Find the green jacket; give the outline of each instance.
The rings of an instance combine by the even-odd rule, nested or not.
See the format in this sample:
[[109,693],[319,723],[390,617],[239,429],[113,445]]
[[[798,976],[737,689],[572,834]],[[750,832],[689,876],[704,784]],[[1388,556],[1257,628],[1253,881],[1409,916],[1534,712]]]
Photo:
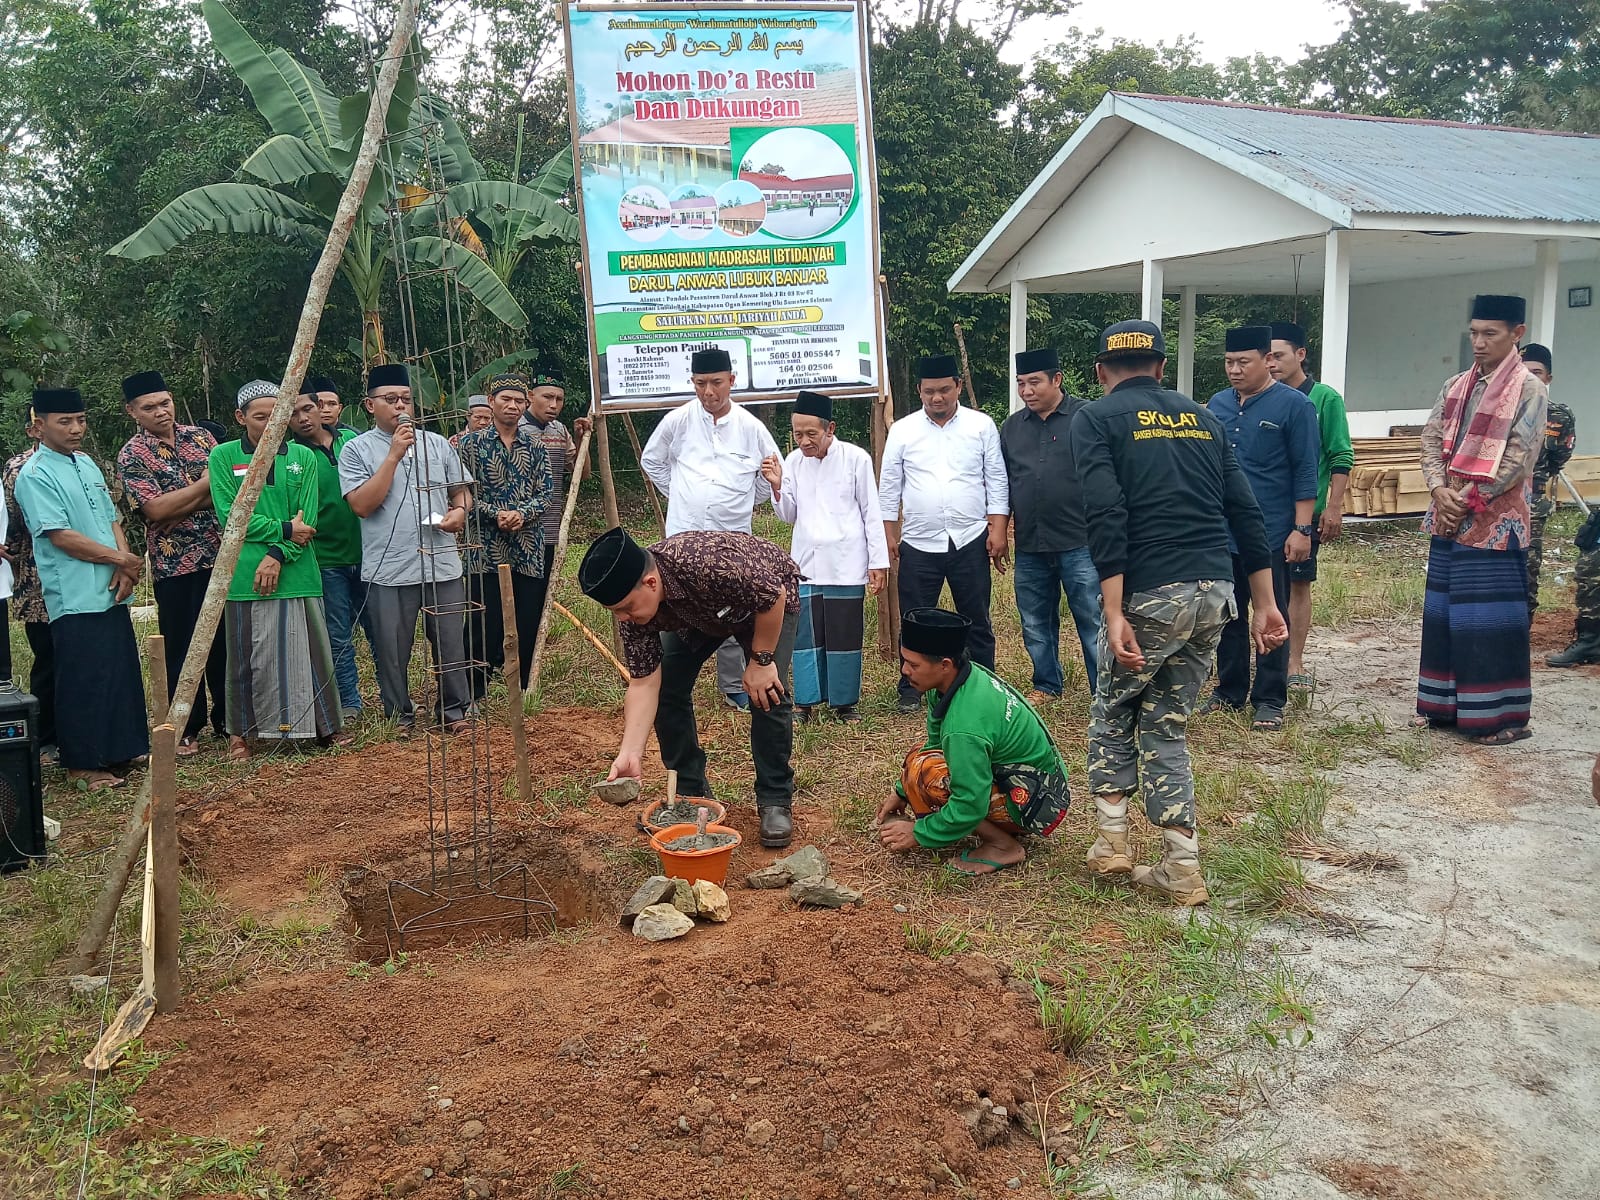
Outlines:
[[358,435],[357,430],[342,425],[334,429],[334,441],[329,449],[302,443],[314,456],[317,466],[320,506],[315,518],[307,518],[317,529],[313,542],[319,568],[359,566],[361,562],[361,538],[360,521],[341,492],[338,463],[339,454],[346,443]]
[[[300,512],[309,523],[319,510],[318,455],[304,446],[287,440],[280,449],[266,483],[249,520],[244,543],[227,593],[230,601],[318,597],[322,596],[321,577],[317,556],[310,545],[299,547],[288,538],[288,523]],[[252,457],[238,439],[214,447],[209,458],[210,485],[217,516],[225,523]],[[283,563],[277,588],[268,598],[255,593],[254,576],[263,558],[270,554]]]
[[1043,773],[1066,774],[1066,768],[1036,712],[1016,690],[977,664],[972,664],[946,697],[927,694],[927,747],[941,750],[950,773],[951,795],[946,805],[915,822],[914,831],[919,844],[929,848],[947,847],[970,835],[979,823],[988,817],[997,774],[1005,767],[1026,766]]
[[1318,467],[1318,480],[1319,488],[1314,513],[1320,515],[1326,506],[1332,474],[1336,472],[1348,475],[1353,467],[1354,460],[1346,407],[1343,397],[1334,389],[1318,379],[1307,394],[1317,413],[1321,445]]

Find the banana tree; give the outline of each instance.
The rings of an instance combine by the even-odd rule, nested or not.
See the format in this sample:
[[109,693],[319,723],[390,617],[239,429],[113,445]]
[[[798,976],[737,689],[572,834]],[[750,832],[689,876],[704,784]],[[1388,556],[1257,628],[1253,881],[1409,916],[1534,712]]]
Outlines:
[[[202,0],[202,12],[217,49],[242,80],[273,134],[238,168],[241,179],[194,188],[173,200],[136,232],[110,249],[109,255],[135,260],[161,256],[201,232],[266,236],[310,249],[322,247],[355,158],[370,101],[370,92],[336,99],[318,74],[278,47],[262,48],[218,0]],[[407,65],[386,117],[389,135],[339,268],[363,315],[363,358],[367,364],[386,358],[381,303],[385,283],[399,263],[406,269],[452,268],[459,285],[501,323],[517,330],[527,326],[527,315],[484,258],[482,246],[447,221],[428,226],[417,217],[427,195],[452,187],[486,182],[455,120],[440,100],[419,93],[414,67]],[[390,220],[390,209],[412,210],[403,226]]]

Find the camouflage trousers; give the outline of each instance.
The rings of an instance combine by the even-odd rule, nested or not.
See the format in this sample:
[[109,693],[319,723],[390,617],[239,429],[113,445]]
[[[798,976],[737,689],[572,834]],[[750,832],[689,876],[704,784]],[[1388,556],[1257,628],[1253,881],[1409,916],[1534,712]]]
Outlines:
[[1600,548],[1580,554],[1574,570],[1576,615],[1575,630],[1577,640],[1600,636]]
[[1221,579],[1171,584],[1124,598],[1124,612],[1146,660],[1143,669],[1134,672],[1116,661],[1103,628],[1100,636],[1101,668],[1090,718],[1088,767],[1091,792],[1098,795],[1142,791],[1145,812],[1152,825],[1195,827],[1192,771],[1186,743],[1186,722],[1211,671],[1222,630],[1235,615],[1234,580]]
[[1541,492],[1536,492],[1530,507],[1529,543],[1527,553],[1528,593],[1530,612],[1538,608],[1538,597],[1543,555],[1543,537],[1547,521],[1555,508],[1554,502]]

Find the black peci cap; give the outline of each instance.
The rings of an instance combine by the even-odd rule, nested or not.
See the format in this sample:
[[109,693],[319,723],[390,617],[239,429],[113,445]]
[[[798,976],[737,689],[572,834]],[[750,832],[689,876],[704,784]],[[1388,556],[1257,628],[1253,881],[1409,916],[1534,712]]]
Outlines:
[[1302,326],[1294,322],[1273,322],[1270,326],[1272,340],[1282,340],[1288,342],[1297,349],[1306,347],[1306,335]]
[[1542,364],[1547,373],[1553,374],[1553,361],[1551,352],[1546,346],[1536,343],[1529,343],[1521,349],[1521,357],[1524,362],[1536,362]]
[[1039,372],[1052,374],[1060,371],[1059,359],[1056,349],[1048,349],[1025,350],[1017,353],[1014,357],[1015,374],[1019,376]]
[[394,386],[410,387],[409,371],[404,363],[390,363],[373,366],[368,374],[367,389],[369,395],[382,387]]
[[970,620],[958,614],[936,608],[921,608],[907,611],[902,618],[900,642],[903,649],[934,659],[958,659],[966,649]]
[[1497,320],[1512,326],[1524,324],[1526,319],[1526,300],[1520,296],[1510,295],[1481,294],[1474,297],[1470,315],[1471,320]]
[[732,360],[728,351],[719,347],[694,351],[691,361],[691,375],[732,372]]
[[81,413],[86,411],[86,405],[78,389],[74,388],[36,388],[32,395],[32,407],[36,415]]
[[145,371],[133,374],[123,379],[121,385],[125,403],[131,403],[140,397],[154,393],[170,391],[161,373],[157,371]]
[[1226,331],[1224,347],[1225,353],[1235,353],[1249,351],[1256,351],[1265,355],[1270,352],[1273,336],[1271,328],[1265,325],[1235,327]]
[[918,380],[951,378],[960,379],[960,371],[955,356],[947,354],[924,356],[919,360],[917,376]]
[[831,396],[810,391],[802,391],[797,394],[793,409],[795,415],[808,415],[815,416],[826,422],[833,422]]
[[608,608],[621,602],[639,582],[648,568],[648,558],[645,552],[622,527],[612,527],[592,544],[581,562],[578,575],[581,590],[592,599]]

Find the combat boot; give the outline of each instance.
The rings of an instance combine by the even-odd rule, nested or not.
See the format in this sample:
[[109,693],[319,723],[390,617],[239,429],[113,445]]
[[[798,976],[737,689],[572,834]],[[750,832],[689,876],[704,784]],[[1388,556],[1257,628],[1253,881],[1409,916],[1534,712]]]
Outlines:
[[1600,634],[1588,634],[1577,638],[1564,650],[1547,655],[1546,662],[1549,667],[1569,667],[1586,664],[1600,663]]
[[1133,863],[1129,852],[1127,811],[1128,803],[1126,797],[1112,804],[1106,797],[1095,796],[1098,836],[1088,851],[1087,864],[1092,872],[1103,875],[1126,874],[1133,870]]
[[1164,855],[1155,867],[1140,865],[1132,869],[1132,881],[1136,884],[1165,894],[1176,904],[1190,906],[1207,903],[1209,896],[1199,865],[1197,835],[1173,828],[1162,828]]

